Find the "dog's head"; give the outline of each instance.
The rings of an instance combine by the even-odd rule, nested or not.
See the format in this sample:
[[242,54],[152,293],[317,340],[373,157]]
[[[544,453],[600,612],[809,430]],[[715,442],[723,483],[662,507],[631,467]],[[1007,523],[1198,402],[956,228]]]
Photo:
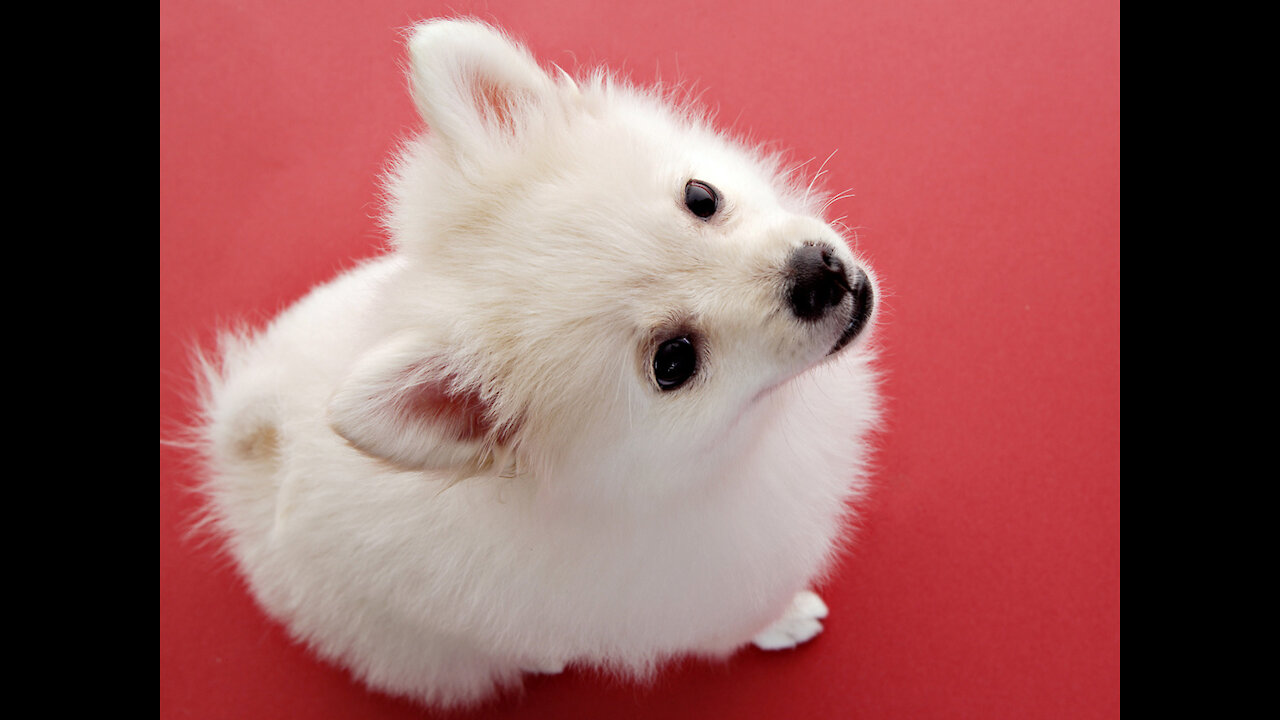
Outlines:
[[380,342],[363,354],[329,408],[333,427],[357,448],[405,466],[472,470],[498,458],[534,473],[610,472],[636,478],[695,466],[730,443],[744,413],[776,387],[855,343],[869,328],[875,304],[874,281],[837,232],[821,218],[819,201],[779,169],[778,162],[732,143],[688,109],[673,109],[658,93],[635,90],[600,73],[580,81],[544,71],[525,50],[486,25],[465,21],[436,21],[415,28],[410,43],[412,93],[430,133],[408,144],[390,175],[388,226],[402,265],[381,296]]

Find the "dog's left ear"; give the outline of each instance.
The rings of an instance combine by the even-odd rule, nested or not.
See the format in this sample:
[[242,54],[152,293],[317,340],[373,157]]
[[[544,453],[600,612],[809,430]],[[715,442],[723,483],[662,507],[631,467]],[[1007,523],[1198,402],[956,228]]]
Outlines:
[[397,336],[371,349],[358,359],[329,402],[328,417],[331,428],[360,451],[407,469],[429,469],[464,473],[484,467],[502,453],[506,435],[492,424],[489,404],[472,388],[463,386],[442,357],[424,352],[420,343],[410,336]]
[[511,41],[498,30],[479,22],[467,20],[439,20],[416,25],[409,43],[411,84],[414,99],[419,111],[431,130],[458,159],[467,159],[494,147],[518,141],[547,113],[557,94],[557,84],[538,65],[525,48]]

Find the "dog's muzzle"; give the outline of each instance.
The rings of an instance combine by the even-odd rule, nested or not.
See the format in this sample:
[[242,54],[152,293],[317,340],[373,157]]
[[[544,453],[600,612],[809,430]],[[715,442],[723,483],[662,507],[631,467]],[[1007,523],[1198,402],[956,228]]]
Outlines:
[[856,266],[850,272],[830,246],[817,242],[807,242],[792,252],[787,264],[787,273],[791,279],[787,299],[791,311],[799,319],[812,322],[820,320],[841,306],[846,294],[852,297],[850,312],[844,329],[829,353],[838,351],[858,336],[865,327],[871,315],[874,303],[874,293],[870,280],[863,269]]

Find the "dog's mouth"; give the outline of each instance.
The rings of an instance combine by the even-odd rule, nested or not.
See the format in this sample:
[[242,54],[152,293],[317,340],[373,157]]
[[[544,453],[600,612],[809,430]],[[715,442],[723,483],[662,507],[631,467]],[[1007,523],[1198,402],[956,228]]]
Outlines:
[[838,352],[849,344],[860,335],[867,325],[872,313],[874,305],[874,295],[869,279],[861,272],[857,272],[848,290],[853,300],[849,318],[841,334],[827,355],[832,355]]

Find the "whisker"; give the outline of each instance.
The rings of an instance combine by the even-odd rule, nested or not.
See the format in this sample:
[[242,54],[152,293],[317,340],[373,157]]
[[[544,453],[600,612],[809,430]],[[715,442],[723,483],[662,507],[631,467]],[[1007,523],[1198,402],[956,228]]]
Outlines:
[[814,185],[823,174],[825,174],[825,167],[827,163],[838,151],[837,149],[831,152],[823,162],[815,175],[810,182],[806,190],[804,198],[806,202],[807,202]]

